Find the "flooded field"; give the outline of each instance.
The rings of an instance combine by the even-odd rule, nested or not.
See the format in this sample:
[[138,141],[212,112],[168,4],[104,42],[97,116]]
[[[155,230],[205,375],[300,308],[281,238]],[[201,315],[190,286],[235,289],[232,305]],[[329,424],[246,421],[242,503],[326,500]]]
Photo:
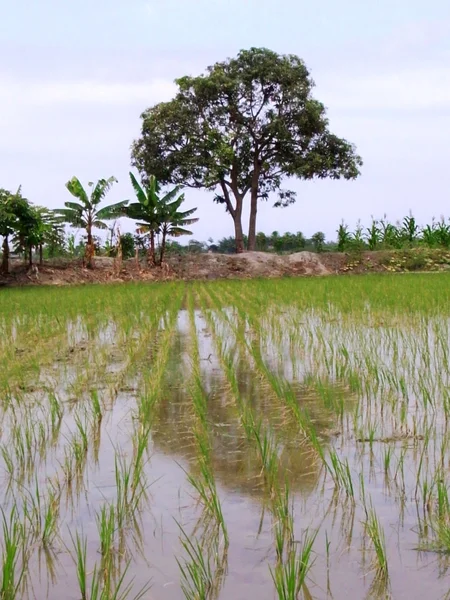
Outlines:
[[450,523],[449,467],[450,371],[450,274],[413,275],[122,285],[2,290],[0,294],[0,599],[100,600],[136,599],[325,600],[446,598],[449,589]]

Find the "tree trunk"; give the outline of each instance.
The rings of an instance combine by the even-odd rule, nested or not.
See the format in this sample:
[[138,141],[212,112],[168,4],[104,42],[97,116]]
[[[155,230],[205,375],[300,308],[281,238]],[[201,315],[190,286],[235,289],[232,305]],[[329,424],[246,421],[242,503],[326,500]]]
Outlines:
[[235,228],[235,233],[236,253],[243,253],[245,250],[244,243],[244,239],[242,225],[242,218],[243,198],[235,193],[236,205],[233,216]]
[[242,226],[241,219],[236,217],[234,218],[235,234],[236,253],[243,253],[245,249],[244,246],[244,242]]
[[28,266],[31,267],[33,263],[32,249],[32,245],[30,245],[28,249]]
[[3,239],[3,243],[2,248],[3,252],[1,270],[4,275],[7,275],[9,272],[9,245],[8,236],[6,235]]
[[165,228],[163,228],[162,235],[160,250],[160,267],[162,267],[164,257],[166,241],[166,233],[167,233]]
[[248,245],[248,251],[256,251],[256,228],[257,206],[258,198],[257,193],[257,189],[254,191],[252,188],[251,198],[250,215],[249,222]]
[[252,176],[251,191],[251,199],[249,223],[248,242],[248,250],[252,251],[256,251],[256,221],[257,213],[258,193],[259,175],[260,169],[259,160],[256,156],[254,162],[254,167]]
[[94,249],[92,233],[90,226],[87,229],[87,244],[85,254],[86,260],[86,264],[87,268],[93,269],[94,267]]
[[42,266],[43,264],[43,245],[41,242],[39,245],[39,265]]
[[150,251],[148,255],[148,264],[152,264],[154,267],[156,263],[155,246],[155,234],[154,230],[150,230]]

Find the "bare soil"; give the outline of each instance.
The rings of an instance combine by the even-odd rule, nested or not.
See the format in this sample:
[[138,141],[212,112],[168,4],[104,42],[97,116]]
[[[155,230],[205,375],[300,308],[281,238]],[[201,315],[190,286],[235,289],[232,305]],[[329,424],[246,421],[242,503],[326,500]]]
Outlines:
[[[305,251],[287,255],[281,255],[259,252],[249,252],[237,255],[230,255],[207,253],[169,256],[163,267],[148,267],[144,261],[138,263],[133,259],[124,261],[120,264],[113,258],[95,257],[95,269],[88,269],[84,267],[81,260],[55,259],[45,261],[44,265],[31,269],[18,259],[11,260],[9,276],[0,276],[0,286],[45,285],[63,285],[93,283],[107,283],[135,281],[188,280],[204,280],[263,277],[268,278],[306,276],[323,276],[332,274],[357,273],[409,270],[402,262],[404,253],[397,251],[363,252],[357,255],[344,253],[329,253],[317,254]],[[431,261],[425,270],[440,270],[450,265]]]

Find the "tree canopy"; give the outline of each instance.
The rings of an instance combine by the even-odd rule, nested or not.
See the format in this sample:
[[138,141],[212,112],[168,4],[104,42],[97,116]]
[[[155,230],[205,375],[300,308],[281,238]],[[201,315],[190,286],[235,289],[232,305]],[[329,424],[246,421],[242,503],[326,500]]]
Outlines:
[[312,96],[313,82],[304,61],[293,55],[280,55],[263,47],[240,51],[237,57],[211,66],[204,75],[196,77],[187,76],[177,80],[178,92],[174,99],[151,107],[142,114],[142,129],[140,138],[133,143],[132,161],[145,181],[152,173],[161,182],[214,191],[214,201],[225,205],[234,222],[237,251],[244,249],[242,215],[244,200],[250,196],[250,217],[248,233],[248,248],[253,251],[256,246],[256,222],[258,201],[267,200],[272,192],[277,194],[276,206],[287,206],[296,201],[295,192],[281,187],[284,178],[294,177],[305,180],[316,178],[355,179],[362,163],[352,144],[330,132],[324,105]]

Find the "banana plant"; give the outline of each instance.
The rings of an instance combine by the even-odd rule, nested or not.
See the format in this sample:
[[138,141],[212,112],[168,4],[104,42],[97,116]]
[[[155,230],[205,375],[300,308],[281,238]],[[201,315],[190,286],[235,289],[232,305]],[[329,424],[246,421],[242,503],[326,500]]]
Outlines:
[[150,176],[148,184],[145,188],[140,185],[133,173],[129,173],[132,186],[136,195],[137,201],[126,206],[123,210],[124,215],[139,222],[137,232],[149,235],[150,243],[147,256],[147,261],[149,265],[156,265],[155,242],[155,236],[159,233],[161,225],[159,211],[159,204],[160,200],[158,194],[159,188],[157,180],[154,176]]
[[164,259],[167,236],[177,237],[192,234],[185,227],[194,223],[199,220],[188,218],[197,210],[196,208],[185,211],[179,210],[184,198],[184,194],[178,195],[181,189],[178,185],[172,190],[161,197],[159,186],[155,176],[149,176],[148,185],[144,187],[139,184],[134,175],[130,172],[130,180],[135,191],[138,202],[133,203],[124,208],[123,213],[124,215],[137,221],[137,232],[141,234],[149,234],[150,242],[148,257],[148,263],[156,265],[155,239],[156,235],[161,235],[159,258],[158,262],[161,266]]
[[192,214],[196,212],[197,208],[190,209],[185,211],[180,211],[179,209],[185,198],[183,193],[176,200],[171,200],[179,191],[175,188],[161,200],[160,207],[161,223],[160,230],[162,238],[160,248],[160,257],[159,261],[162,266],[165,250],[167,237],[179,237],[183,235],[192,235],[192,232],[185,227],[198,222],[199,218],[190,218]]
[[61,217],[63,221],[74,227],[84,228],[87,235],[87,240],[85,254],[86,265],[89,269],[94,267],[94,259],[95,249],[92,228],[107,229],[107,224],[103,221],[115,218],[121,214],[128,201],[126,200],[102,208],[98,207],[117,180],[114,176],[107,179],[101,179],[95,184],[89,181],[88,186],[92,188],[90,196],[80,182],[78,178],[74,177],[66,183],[67,190],[78,200],[78,202],[65,202],[65,208],[56,210],[55,213]]

